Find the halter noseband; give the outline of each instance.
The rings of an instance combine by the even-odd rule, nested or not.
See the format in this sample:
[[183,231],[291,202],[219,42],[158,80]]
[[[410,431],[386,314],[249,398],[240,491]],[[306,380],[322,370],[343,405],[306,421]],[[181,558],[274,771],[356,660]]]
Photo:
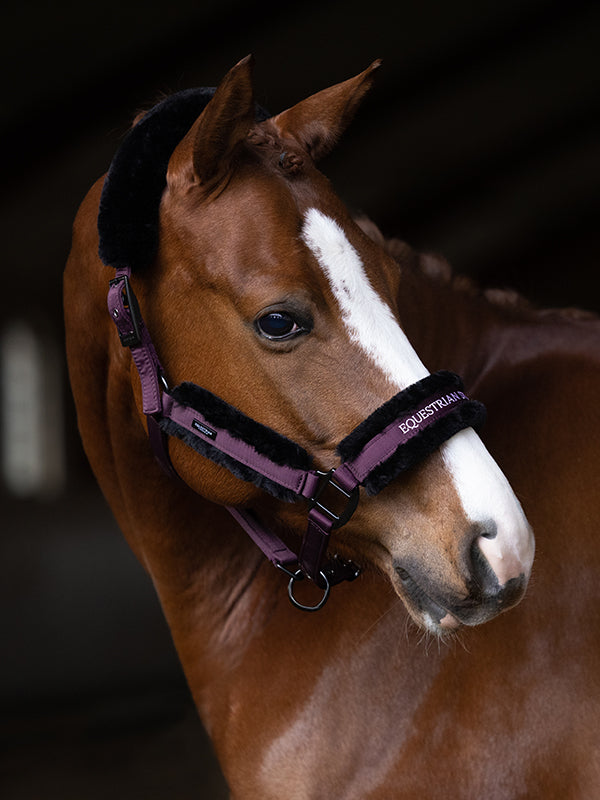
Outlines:
[[[331,585],[358,577],[361,568],[336,556],[325,559],[331,532],[347,523],[357,507],[361,484],[370,495],[378,493],[402,472],[410,469],[458,431],[482,424],[486,412],[482,404],[468,399],[458,376],[444,371],[431,374],[394,396],[368,417],[337,446],[341,464],[327,473],[313,468],[311,456],[296,443],[256,421],[195,383],[183,383],[170,390],[130,282],[132,268],[145,268],[155,253],[158,234],[158,203],[164,187],[169,155],[212,96],[213,90],[190,90],[168,98],[148,113],[128,135],[113,160],[103,188],[98,222],[101,260],[117,269],[108,289],[108,307],[123,346],[130,348],[140,379],[149,437],[156,457],[169,476],[178,477],[168,456],[168,436],[175,436],[206,457],[226,467],[237,477],[251,482],[284,501],[308,501],[308,525],[297,555],[276,534],[265,528],[249,510],[232,507],[227,509],[266,556],[289,576],[288,592],[293,604],[305,610],[318,610],[326,601]],[[294,596],[294,583],[307,576],[325,591],[317,606],[304,606]],[[258,118],[266,119],[266,112],[257,111]]]

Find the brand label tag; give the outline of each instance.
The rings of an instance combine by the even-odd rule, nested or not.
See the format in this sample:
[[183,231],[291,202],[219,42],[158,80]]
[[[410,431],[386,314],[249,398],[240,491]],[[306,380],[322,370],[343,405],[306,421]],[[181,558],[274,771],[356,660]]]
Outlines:
[[199,420],[193,419],[191,424],[194,429],[208,438],[212,440],[216,439],[217,434],[216,431],[207,426],[207,425]]

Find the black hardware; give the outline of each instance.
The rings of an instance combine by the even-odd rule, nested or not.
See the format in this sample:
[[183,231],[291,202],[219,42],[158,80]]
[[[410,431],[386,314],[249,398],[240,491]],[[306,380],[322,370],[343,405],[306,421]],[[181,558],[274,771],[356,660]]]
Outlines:
[[[328,516],[332,523],[332,528],[336,529],[346,524],[352,516],[357,507],[359,498],[359,486],[355,487],[349,492],[341,486],[335,481],[335,470],[332,469],[327,472],[318,472],[321,480],[314,495],[309,501],[310,508],[316,508]],[[323,494],[330,488],[342,496],[345,505],[343,510],[339,513],[329,508],[329,503],[325,505]]]
[[323,588],[323,595],[319,602],[312,606],[306,605],[298,601],[294,595],[294,586],[295,582],[303,580],[305,577],[304,573],[299,569],[292,575],[287,569],[283,569],[286,573],[291,575],[288,585],[288,593],[290,600],[294,606],[300,610],[311,612],[317,611],[325,605],[330,593],[330,584],[326,575],[322,570],[319,574],[325,584]]
[[118,324],[117,328],[122,346],[127,347],[137,347],[141,345],[142,318],[138,302],[134,292],[126,275],[122,275],[109,281],[111,286],[116,286],[122,283],[122,301],[123,307],[128,313],[128,318],[131,323],[131,330],[122,332]]

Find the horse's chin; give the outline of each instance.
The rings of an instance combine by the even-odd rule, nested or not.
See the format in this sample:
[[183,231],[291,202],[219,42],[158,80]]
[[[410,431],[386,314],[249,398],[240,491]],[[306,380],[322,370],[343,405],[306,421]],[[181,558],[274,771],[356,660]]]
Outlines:
[[418,627],[432,634],[442,638],[457,631],[463,624],[449,611],[434,601],[418,587],[415,589],[394,575],[392,582],[394,590],[402,601],[412,619]]

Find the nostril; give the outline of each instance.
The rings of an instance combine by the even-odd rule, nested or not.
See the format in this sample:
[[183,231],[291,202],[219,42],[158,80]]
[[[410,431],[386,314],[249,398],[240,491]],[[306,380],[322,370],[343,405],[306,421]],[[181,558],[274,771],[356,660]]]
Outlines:
[[497,524],[493,519],[489,519],[480,526],[477,531],[475,539],[481,538],[483,539],[490,540],[495,539],[498,533],[498,528]]
[[486,540],[493,539],[497,534],[489,529],[484,533],[480,533],[472,542],[470,550],[470,554],[472,584],[476,594],[487,595],[494,595],[498,593],[500,586],[498,579],[487,558],[481,548],[481,539]]
[[403,568],[396,565],[395,570],[399,577],[403,582],[410,580],[410,576],[408,572]]

